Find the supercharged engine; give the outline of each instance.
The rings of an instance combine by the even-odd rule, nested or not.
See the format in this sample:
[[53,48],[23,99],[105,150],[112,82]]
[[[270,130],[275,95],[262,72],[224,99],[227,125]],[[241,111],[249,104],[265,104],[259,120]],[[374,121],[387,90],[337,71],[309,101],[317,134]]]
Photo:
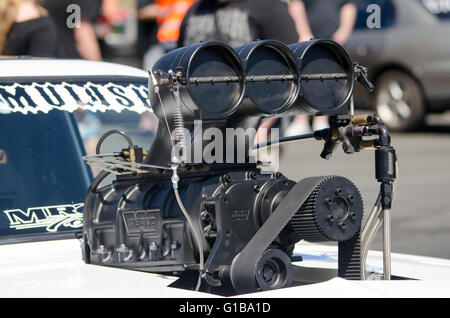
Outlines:
[[[347,279],[363,279],[364,248],[369,244],[362,236],[363,202],[358,188],[347,178],[339,176],[307,177],[297,182],[289,179],[274,168],[265,158],[276,160],[277,148],[281,143],[310,138],[325,142],[321,158],[329,159],[339,144],[349,154],[365,149],[375,149],[376,178],[381,184],[375,212],[391,210],[392,184],[396,176],[396,156],[386,129],[377,115],[353,116],[352,103],[354,82],[359,81],[369,89],[373,88],[366,78],[366,69],[353,63],[344,48],[331,40],[314,40],[288,46],[278,41],[267,40],[249,43],[234,49],[221,42],[205,42],[174,50],[161,58],[150,71],[149,95],[153,111],[159,119],[158,131],[149,152],[137,147],[123,131],[111,131],[104,135],[97,146],[97,155],[85,158],[90,164],[99,166],[103,170],[94,180],[85,198],[83,234],[84,259],[87,263],[180,276],[179,287],[217,293],[244,293],[288,287],[295,283],[292,263],[302,259],[293,254],[295,244],[301,241],[338,243],[338,276]],[[330,115],[330,128],[303,135],[278,138],[275,130],[266,141],[254,143],[262,119],[298,115]],[[121,134],[130,146],[113,154],[100,154],[101,143],[111,134]],[[101,185],[110,173],[117,177],[111,184]]]

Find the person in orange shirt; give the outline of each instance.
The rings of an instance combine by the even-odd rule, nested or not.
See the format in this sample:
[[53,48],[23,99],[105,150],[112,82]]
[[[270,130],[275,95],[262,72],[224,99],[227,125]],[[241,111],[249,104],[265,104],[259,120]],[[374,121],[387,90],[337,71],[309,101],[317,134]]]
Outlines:
[[181,23],[187,11],[196,0],[154,0],[153,3],[146,6],[139,10],[139,20],[156,20],[158,27],[157,35],[156,36],[158,43],[151,46],[144,56],[144,69],[149,70],[160,57],[169,51],[175,48],[180,34],[180,29]]
[[160,0],[163,2],[172,2],[170,5],[166,15],[160,22],[160,26],[157,35],[158,40],[161,42],[177,42],[180,34],[180,26],[183,19],[187,11],[191,6],[195,0],[177,0],[173,1],[167,0]]
[[[144,55],[143,60],[143,66],[146,71],[150,70],[156,61],[162,56],[168,52],[176,48],[178,39],[180,34],[180,29],[181,23],[186,13],[195,0],[152,0],[151,3],[141,8],[138,13],[139,20],[144,21],[156,21],[158,25],[158,29],[156,35],[157,43],[151,45]],[[138,129],[143,133],[151,133],[156,129],[157,121],[153,114],[147,112],[142,114]]]

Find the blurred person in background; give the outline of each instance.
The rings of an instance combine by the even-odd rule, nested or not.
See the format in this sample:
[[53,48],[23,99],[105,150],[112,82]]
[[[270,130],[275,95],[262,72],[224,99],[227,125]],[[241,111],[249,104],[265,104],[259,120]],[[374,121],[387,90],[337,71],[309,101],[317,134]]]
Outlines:
[[[286,4],[279,0],[198,0],[189,10],[186,15],[181,26],[178,47],[185,46],[202,41],[215,40],[225,42],[232,46],[238,46],[256,40],[273,39],[289,44],[294,43],[298,41],[298,36],[295,25],[288,11]],[[263,142],[267,139],[267,135],[260,128],[269,129],[281,122],[277,119],[268,119],[262,123],[256,137],[256,143]]]
[[145,54],[144,59],[144,67],[146,70],[150,69],[159,58],[166,53],[176,48],[180,33],[180,27],[184,16],[195,0],[155,0],[146,2],[151,3],[140,9],[138,15],[140,20],[152,21],[156,21],[158,26],[156,34],[156,43],[153,43]]
[[[158,26],[156,20],[157,13],[155,14],[146,10],[150,10],[151,11],[156,10],[156,5],[154,4],[154,0],[138,0],[137,4],[138,6],[138,29],[137,50],[137,54],[143,58],[150,46],[157,43],[157,39],[156,34],[157,34]],[[143,66],[144,70],[146,68]]]
[[56,26],[48,16],[47,11],[38,5],[36,0],[0,0],[0,54],[5,55],[26,55],[38,57],[58,57],[60,53],[58,42]]
[[110,49],[109,49],[105,39],[111,33],[113,29],[113,25],[117,22],[117,17],[119,16],[120,8],[118,0],[101,0],[101,9],[96,20],[95,27],[95,31],[100,48],[101,54],[103,58],[108,58],[110,54]]
[[[159,58],[168,52],[176,48],[180,33],[180,26],[187,11],[196,0],[142,0],[138,3],[139,7],[138,15],[139,21],[148,23],[149,31],[148,35],[149,45],[148,50],[144,53],[143,62],[143,66],[146,71],[150,70]],[[158,121],[154,115],[148,111],[142,114],[138,129],[142,134],[153,134],[156,130]]]
[[292,43],[297,42],[298,36],[293,22],[285,4],[278,0],[198,0],[187,13],[181,26],[180,35],[178,46],[184,46],[202,41],[215,40],[225,42],[233,46],[238,46],[259,39],[273,39],[288,43]]
[[[138,55],[142,57],[142,66],[144,70],[148,70],[151,66],[147,65],[149,61],[146,61],[145,56],[150,47],[158,43],[156,34],[158,30],[157,18],[160,14],[159,8],[155,2],[155,0],[138,0],[138,28],[137,51]],[[157,128],[157,119],[155,115],[147,111],[141,114],[138,129],[141,134],[153,135]]]
[[[348,0],[288,0],[289,4],[289,11],[295,22],[300,42],[309,40],[313,38],[329,38],[343,45],[347,42],[353,30],[356,21],[357,13],[357,7],[352,1]],[[285,135],[291,135],[302,134],[311,132],[310,119],[309,115],[299,115],[295,116],[290,126],[286,130]],[[324,116],[318,116],[313,119],[312,131],[329,128],[328,117]]]
[[[68,58],[80,58],[88,60],[100,61],[102,58],[100,49],[95,32],[94,25],[98,18],[101,7],[101,1],[97,0],[44,0],[42,3],[43,7],[47,10],[55,22],[58,28],[59,38],[63,48],[63,57]],[[70,22],[75,22],[73,14],[80,13],[80,24],[73,26]],[[73,9],[78,5],[79,11]]]
[[[95,61],[101,61],[102,57],[94,26],[99,16],[101,8],[101,0],[45,0],[41,3],[55,22],[58,28],[59,40],[62,46],[63,52],[62,57],[74,59],[83,59]],[[86,152],[89,156],[95,154],[95,149],[100,136],[102,132],[102,125],[98,117],[95,113],[81,109],[75,110],[75,117],[77,121],[80,134],[84,144]],[[79,13],[79,25],[72,25],[77,20],[73,15]],[[76,5],[79,10],[74,9]],[[96,175],[96,170],[92,172]]]

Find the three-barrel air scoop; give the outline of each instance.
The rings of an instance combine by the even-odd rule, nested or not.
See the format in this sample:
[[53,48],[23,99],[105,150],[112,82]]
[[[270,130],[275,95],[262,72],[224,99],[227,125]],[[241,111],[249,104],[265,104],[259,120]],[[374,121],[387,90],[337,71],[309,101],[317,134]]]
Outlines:
[[273,40],[265,40],[248,43],[234,49],[223,43],[215,41],[200,43],[172,51],[161,58],[150,71],[149,92],[152,107],[160,122],[156,140],[148,158],[160,163],[169,162],[171,131],[182,128],[192,130],[194,120],[201,120],[204,124],[222,129],[228,127],[257,128],[261,117],[280,117],[299,114],[320,115],[348,115],[350,99],[352,95],[355,75],[350,57],[343,47],[330,40],[314,40],[288,46],[281,42]]
[[330,40],[314,40],[288,46],[278,41],[265,40],[245,44],[234,49],[223,43],[214,41],[196,44],[175,50],[162,57],[151,70],[150,89],[150,98],[153,110],[160,120],[171,120],[175,104],[172,91],[176,81],[180,87],[180,94],[182,113],[186,120],[224,120],[236,113],[240,116],[280,116],[298,114],[325,115],[348,114],[348,103],[353,92],[354,80],[354,70],[350,57],[343,47]]

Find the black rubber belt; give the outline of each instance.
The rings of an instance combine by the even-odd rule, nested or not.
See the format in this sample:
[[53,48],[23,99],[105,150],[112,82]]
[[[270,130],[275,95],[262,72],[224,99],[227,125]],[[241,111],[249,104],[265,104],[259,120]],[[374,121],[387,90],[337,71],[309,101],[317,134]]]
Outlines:
[[360,237],[360,230],[353,238],[346,241],[340,242],[338,244],[338,276],[350,280],[361,280],[361,266]]
[[254,292],[258,287],[255,275],[257,262],[261,257],[264,252],[275,239],[307,199],[315,188],[323,180],[328,177],[324,176],[322,177],[314,177],[306,178],[300,181],[293,187],[275,210],[258,231],[252,238],[241,252],[234,259],[231,266],[230,274],[235,290],[239,293],[245,293]]

